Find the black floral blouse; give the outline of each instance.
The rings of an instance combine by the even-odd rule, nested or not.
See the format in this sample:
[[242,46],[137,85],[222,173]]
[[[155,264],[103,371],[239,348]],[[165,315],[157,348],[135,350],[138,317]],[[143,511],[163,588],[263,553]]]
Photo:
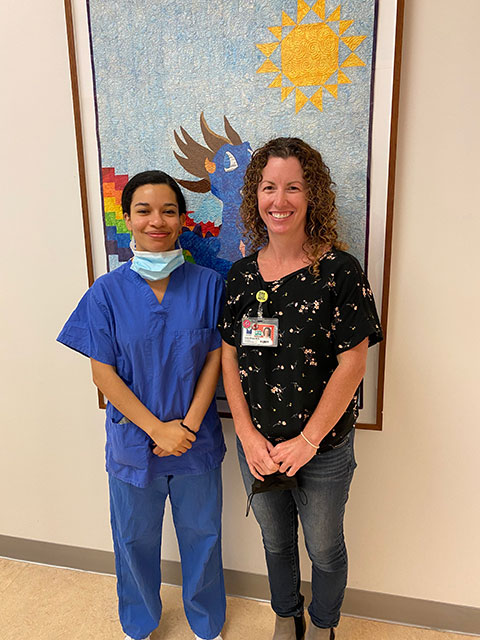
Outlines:
[[[227,279],[226,302],[220,328],[223,340],[237,349],[241,384],[251,413],[253,424],[273,443],[297,436],[316,408],[325,387],[337,364],[337,354],[352,348],[368,337],[370,347],[383,339],[371,289],[357,259],[346,252],[333,249],[322,256],[319,277],[312,276],[308,266],[275,281],[265,282],[259,272],[256,253],[235,263],[230,271]],[[241,346],[241,327],[244,316],[257,317],[259,304],[255,296],[260,289],[268,292],[268,299],[263,305],[263,316],[277,318],[279,322],[279,337],[278,348]],[[321,450],[327,449],[339,442],[352,427],[358,415],[357,392],[344,415],[322,442]]]

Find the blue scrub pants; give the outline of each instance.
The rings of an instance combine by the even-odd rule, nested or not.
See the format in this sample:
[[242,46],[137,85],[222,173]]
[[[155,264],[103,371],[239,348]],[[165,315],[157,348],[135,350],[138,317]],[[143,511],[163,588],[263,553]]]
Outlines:
[[225,609],[226,605],[221,553],[221,522],[222,492],[221,469],[217,468],[204,474],[159,476],[147,488],[138,488],[109,475],[111,519],[115,556],[120,619],[124,632],[136,640],[144,639],[158,626],[163,608],[160,597],[161,575],[160,567],[162,526],[166,497],[170,497],[174,524],[181,558],[184,608],[189,624],[196,635],[207,640],[214,638],[220,633],[225,621]]

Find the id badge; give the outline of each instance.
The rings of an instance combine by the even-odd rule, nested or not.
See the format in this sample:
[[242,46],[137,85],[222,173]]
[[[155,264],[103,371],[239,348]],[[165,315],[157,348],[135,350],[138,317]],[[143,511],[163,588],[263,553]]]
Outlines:
[[245,316],[242,321],[242,331],[241,346],[268,347],[278,347],[278,331],[279,323],[277,318],[257,317],[249,317]]

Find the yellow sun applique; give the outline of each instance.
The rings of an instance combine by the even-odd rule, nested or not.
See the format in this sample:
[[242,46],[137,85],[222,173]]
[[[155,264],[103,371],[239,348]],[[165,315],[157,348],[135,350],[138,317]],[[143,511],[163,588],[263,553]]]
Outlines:
[[[367,37],[363,35],[345,35],[355,21],[351,19],[341,19],[341,4],[327,16],[325,10],[325,0],[317,0],[311,7],[303,0],[298,0],[296,21],[282,11],[281,26],[267,27],[278,42],[256,44],[257,48],[265,55],[266,59],[256,73],[275,73],[276,76],[268,86],[272,88],[280,88],[282,103],[295,89],[295,109],[297,114],[309,100],[318,110],[323,111],[323,92],[326,91],[337,99],[339,85],[351,83],[344,70],[350,67],[367,66],[354,52]],[[316,91],[308,97],[304,91],[309,87],[319,87]],[[309,22],[303,22],[308,15]],[[276,52],[273,61],[270,57]],[[280,46],[280,56],[277,50]]]

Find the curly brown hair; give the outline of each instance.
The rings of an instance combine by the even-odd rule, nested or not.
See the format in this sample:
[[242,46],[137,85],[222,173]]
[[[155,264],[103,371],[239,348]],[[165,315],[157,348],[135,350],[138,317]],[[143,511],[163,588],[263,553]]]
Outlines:
[[255,151],[245,173],[240,214],[244,227],[243,235],[252,251],[256,251],[268,242],[267,229],[259,214],[258,207],[257,190],[262,178],[262,173],[270,157],[288,158],[296,157],[302,166],[304,179],[306,183],[308,204],[305,231],[307,237],[303,248],[311,262],[311,271],[318,276],[320,260],[326,249],[331,246],[344,250],[347,246],[337,238],[337,211],[335,201],[334,184],[331,178],[329,169],[325,164],[319,152],[299,138],[281,137],[270,141]]

